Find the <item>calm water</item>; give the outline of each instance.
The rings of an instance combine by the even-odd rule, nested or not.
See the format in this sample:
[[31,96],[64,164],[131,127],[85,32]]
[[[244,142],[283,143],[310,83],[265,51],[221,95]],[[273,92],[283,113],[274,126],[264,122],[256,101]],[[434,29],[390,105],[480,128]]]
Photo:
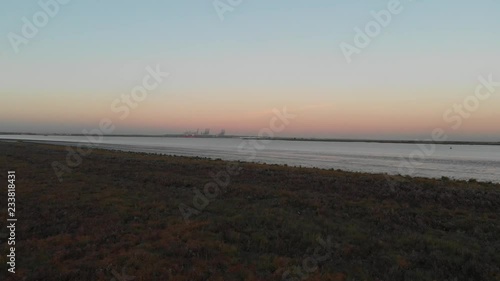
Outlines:
[[[422,149],[415,144],[401,144],[322,142],[298,141],[282,141],[276,140],[263,144],[254,140],[236,139],[225,139],[137,137],[105,137],[98,147],[119,150],[167,154],[171,155],[196,156],[277,164],[285,164],[298,166],[328,168],[375,173],[402,174],[406,175],[439,178],[443,176],[458,179],[469,179],[473,178],[482,181],[490,181],[500,183],[500,146],[446,145],[436,145],[434,153],[422,153]],[[52,136],[11,136],[0,136],[0,139],[9,138],[56,142],[64,142],[68,145],[75,145],[79,142],[87,142],[86,137]],[[404,161],[412,154],[416,155],[412,164]],[[425,157],[418,157],[419,153]],[[431,145],[425,145],[426,149]],[[252,156],[254,150],[256,156]]]

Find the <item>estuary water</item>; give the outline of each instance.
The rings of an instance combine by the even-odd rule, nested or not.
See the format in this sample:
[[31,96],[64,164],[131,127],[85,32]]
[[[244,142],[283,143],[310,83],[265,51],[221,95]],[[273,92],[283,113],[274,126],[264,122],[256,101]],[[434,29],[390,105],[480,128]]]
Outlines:
[[[429,145],[382,143],[350,142],[292,141],[274,140],[258,141],[253,139],[233,138],[193,138],[171,137],[114,137],[109,136],[102,139],[96,146],[106,149],[153,153],[160,153],[169,155],[194,156],[275,164],[285,164],[293,166],[314,167],[352,171],[375,173],[399,174],[420,177],[439,178],[443,176],[455,179],[475,179],[481,181],[489,181],[500,183],[500,146],[480,145]],[[82,143],[88,143],[87,137],[82,136],[1,135],[0,139],[12,139],[54,143],[73,146]]]

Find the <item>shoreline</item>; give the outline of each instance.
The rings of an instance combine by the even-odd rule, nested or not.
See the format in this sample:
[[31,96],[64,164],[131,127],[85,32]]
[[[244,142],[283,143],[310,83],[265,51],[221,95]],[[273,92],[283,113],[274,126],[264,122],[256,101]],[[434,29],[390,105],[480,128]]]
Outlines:
[[[290,164],[280,164],[241,160],[232,160],[222,159],[219,157],[198,156],[194,155],[182,155],[173,153],[151,152],[145,152],[144,149],[139,149],[133,150],[134,146],[123,144],[99,144],[102,145],[108,145],[108,147],[92,146],[93,149],[99,149],[120,152],[143,153],[151,155],[160,155],[177,157],[198,158],[212,160],[218,160],[230,162],[238,162],[259,164],[266,165],[276,165],[285,167],[304,168],[324,170],[334,170],[349,173],[358,173],[375,175],[387,177],[397,177],[411,179],[429,179],[440,180],[445,179],[445,180],[469,182],[471,181],[488,184],[500,184],[500,180],[496,181],[492,180],[484,180],[471,178],[467,179],[461,179],[443,176],[439,177],[423,176],[406,175],[391,173],[371,172],[351,170],[331,168],[310,166],[306,166]],[[40,144],[45,144],[59,146],[70,146],[74,147],[83,142],[76,141],[56,141],[34,140],[4,139],[0,139],[0,143],[3,141],[22,142]]]
[[[285,137],[262,138],[255,136],[246,136],[230,135],[219,137],[221,136],[203,136],[203,135],[192,137],[188,137],[181,134],[151,135],[144,135],[117,134],[113,135],[103,135],[103,137],[136,137],[159,138],[197,138],[202,139],[206,138],[211,139],[256,139],[263,139],[287,141],[320,142],[354,143],[382,143],[405,144],[425,144],[448,145],[469,145],[492,146],[500,146],[500,142],[488,141],[484,142],[478,141],[443,141],[421,140],[388,140],[366,139],[352,139],[320,138],[307,138]],[[7,136],[11,135],[34,136],[40,136],[69,137],[73,136],[78,137],[87,136],[84,134],[38,134],[26,133],[22,134],[18,133],[0,133],[0,136],[4,135]]]

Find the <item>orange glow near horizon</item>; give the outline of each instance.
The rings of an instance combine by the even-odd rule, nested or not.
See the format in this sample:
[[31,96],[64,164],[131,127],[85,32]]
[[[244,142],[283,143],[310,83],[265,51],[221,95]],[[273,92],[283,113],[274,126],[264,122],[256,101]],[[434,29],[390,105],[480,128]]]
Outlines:
[[[140,104],[134,109],[130,109],[130,115],[123,120],[110,107],[112,99],[94,99],[86,102],[54,94],[57,98],[49,100],[42,98],[31,98],[30,103],[25,104],[26,99],[20,99],[0,115],[2,119],[22,124],[30,122],[43,128],[44,124],[73,124],[76,130],[96,128],[102,118],[110,118],[117,127],[116,133],[148,132],[152,134],[179,133],[189,130],[211,128],[211,133],[216,133],[223,129],[229,134],[255,135],[261,129],[269,126],[269,121],[273,116],[272,109],[287,107],[287,111],[296,115],[288,127],[276,136],[321,137],[337,137],[341,136],[364,137],[387,135],[388,136],[429,136],[434,128],[442,128],[451,135],[458,134],[466,135],[491,134],[500,119],[500,114],[492,102],[482,103],[479,109],[471,114],[470,118],[464,118],[463,123],[456,132],[449,123],[444,122],[442,114],[455,103],[461,102],[461,98],[453,101],[428,104],[420,104],[404,101],[375,99],[370,104],[355,102],[348,96],[335,102],[309,105],[299,102],[290,102],[284,105],[274,102],[272,107],[257,103],[221,103],[193,103],[172,99],[168,100],[168,95],[155,97]],[[161,101],[163,96],[166,102]],[[497,100],[498,96],[491,99]]]

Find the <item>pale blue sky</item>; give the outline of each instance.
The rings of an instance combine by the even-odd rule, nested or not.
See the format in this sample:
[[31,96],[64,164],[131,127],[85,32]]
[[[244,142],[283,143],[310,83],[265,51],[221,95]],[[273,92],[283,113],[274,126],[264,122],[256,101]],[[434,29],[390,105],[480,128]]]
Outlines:
[[[332,105],[331,112],[318,113],[322,119],[349,118],[349,112],[343,110],[352,106],[352,115],[361,107],[367,118],[378,115],[368,110],[370,103],[386,107],[387,119],[398,119],[402,111],[425,114],[427,118],[410,133],[392,132],[388,124],[381,124],[381,133],[391,137],[412,137],[425,135],[428,129],[441,125],[442,112],[474,91],[479,75],[495,74],[500,79],[500,1],[487,0],[401,1],[403,9],[371,44],[348,65],[339,47],[341,42],[353,43],[354,27],[362,27],[373,18],[369,11],[385,9],[389,1],[353,1],[244,0],[220,21],[211,1],[192,0],[172,1],[124,1],[72,0],[59,11],[27,45],[21,45],[17,55],[7,39],[10,32],[21,34],[22,17],[31,18],[40,8],[36,1],[4,1],[0,14],[0,92],[13,107],[5,108],[0,125],[0,130],[52,130],[62,125],[62,121],[43,120],[44,114],[51,109],[50,103],[39,103],[43,99],[66,105],[73,110],[59,112],[63,118],[72,111],[83,121],[73,126],[77,130],[91,126],[105,113],[111,101],[139,81],[145,66],[160,64],[171,74],[168,83],[159,90],[162,94],[145,101],[164,105],[165,111],[175,112],[178,108],[189,108],[190,103],[199,103],[198,108],[208,115],[214,112],[223,114],[230,107],[248,116],[284,105],[300,110],[300,106]],[[194,122],[168,121],[162,126],[140,126],[148,117],[168,120],[172,116],[155,113],[151,104],[150,113],[137,111],[136,116],[121,125],[120,130],[159,133],[196,125],[202,127],[230,126],[230,124],[205,124],[202,117],[193,117]],[[355,134],[330,127],[307,133],[298,126],[289,134],[312,134],[320,136],[374,136],[360,127]],[[476,117],[489,121],[499,121],[492,104],[499,101],[497,96],[482,107]],[[474,128],[464,127],[463,132],[454,132],[459,137],[470,138],[474,133],[491,138],[500,137],[498,130],[491,128],[475,133]],[[241,118],[240,122],[254,123],[239,133],[251,133],[259,127],[258,121]],[[303,127],[309,122],[330,125],[312,113],[304,118]],[[227,118],[238,119],[236,113],[228,113]],[[393,107],[410,107],[390,113]],[[36,125],[28,119],[41,116]]]
[[[351,40],[353,27],[362,25],[372,19],[368,11],[383,9],[389,1],[356,1],[352,0],[336,1],[302,1],[294,0],[268,1],[262,0],[244,1],[232,12],[226,13],[223,23],[219,20],[211,1],[192,0],[174,1],[131,1],[71,0],[32,41],[23,51],[23,55],[15,59],[48,59],[83,58],[126,58],[162,55],[168,52],[184,54],[218,55],[227,51],[238,52],[285,48],[291,50],[300,50],[328,52],[337,48],[340,42]],[[414,52],[419,51],[494,51],[500,42],[498,14],[500,10],[500,2],[491,0],[467,1],[463,0],[421,1],[400,1],[406,9],[394,18],[395,23],[386,31],[391,34],[378,44],[388,51]],[[6,36],[8,32],[19,32],[22,25],[21,19],[24,15],[29,18],[40,9],[36,1],[8,1],[3,3],[0,15],[0,30],[2,34],[1,49],[4,56],[11,57],[12,53]]]

